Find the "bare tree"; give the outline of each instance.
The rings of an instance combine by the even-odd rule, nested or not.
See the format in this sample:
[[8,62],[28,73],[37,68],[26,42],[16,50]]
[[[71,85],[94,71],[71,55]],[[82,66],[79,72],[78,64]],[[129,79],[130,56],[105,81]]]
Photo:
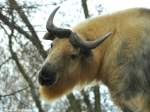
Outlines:
[[[7,39],[8,43],[6,45],[6,50],[1,51],[1,47],[0,50],[0,54],[1,52],[3,60],[0,60],[0,74],[2,74],[0,79],[4,83],[3,79],[8,81],[5,81],[5,92],[0,92],[0,98],[2,102],[5,106],[10,108],[11,103],[7,103],[8,105],[6,106],[5,104],[10,101],[16,103],[18,108],[28,108],[32,109],[32,103],[34,103],[39,112],[43,112],[44,110],[43,106],[39,98],[39,96],[37,90],[38,89],[36,79],[36,75],[39,68],[45,58],[46,58],[47,54],[43,47],[35,29],[35,26],[31,24],[30,18],[28,16],[26,11],[30,8],[37,8],[37,6],[35,5],[28,6],[27,4],[20,4],[15,0],[7,0],[5,5],[0,5],[0,26],[3,30],[5,34],[5,42]],[[80,112],[85,111],[90,112],[94,111],[95,112],[101,112],[100,98],[99,85],[88,90],[83,90],[80,92],[80,96],[78,96],[72,93],[67,96],[67,100],[64,104],[64,108],[67,104],[67,109],[63,112]],[[83,8],[85,18],[91,17],[90,16],[89,11],[87,3],[87,0],[81,0],[81,4]],[[91,90],[94,95],[94,103],[90,98],[90,94]],[[56,5],[58,3],[53,2],[52,5]],[[13,70],[9,72],[9,68],[13,68]],[[11,83],[16,84],[15,88]],[[60,0],[59,4],[60,4],[64,1]],[[8,53],[3,53],[4,51]],[[13,101],[16,100],[16,102]],[[59,111],[62,112],[62,110]],[[12,74],[14,75],[9,75]]]
[[[95,90],[93,90],[95,98],[95,103],[94,104],[95,108],[93,110],[96,112],[101,112],[101,106],[100,102],[101,98],[100,100],[100,95],[99,86],[98,85],[92,88]],[[85,17],[86,19],[90,17],[87,3],[87,0],[82,0],[82,5],[84,12]],[[84,95],[84,99],[87,99],[85,101],[88,107],[88,110],[91,112],[92,111],[92,107],[90,103],[90,100],[88,100],[88,96],[86,92],[84,92],[85,94]]]
[[[14,39],[19,40],[16,38],[18,38],[15,33],[16,32],[20,35],[27,39],[28,41],[26,44],[31,46],[30,41],[32,44],[37,50],[39,55],[43,58],[40,59],[43,60],[46,58],[46,52],[43,48],[43,47],[35,30],[33,26],[30,22],[28,18],[23,9],[23,6],[19,5],[16,0],[7,0],[7,2],[6,2],[8,7],[2,6],[0,14],[0,19],[3,23],[2,25],[1,23],[1,28],[4,30],[6,35],[7,35],[9,42],[9,49],[11,56],[11,58],[9,58],[2,63],[1,66],[2,66],[8,62],[8,60],[12,59],[15,62],[18,69],[20,73],[23,77],[27,83],[28,87],[30,88],[29,90],[33,99],[34,103],[35,102],[37,109],[38,107],[39,112],[43,112],[43,111],[39,97],[37,94],[37,91],[34,82],[31,78],[33,77],[27,73],[29,73],[31,72],[27,71],[25,70],[30,68],[26,67],[28,68],[24,68],[24,65],[23,65],[19,62],[23,60],[20,60],[21,57],[25,57],[23,56],[25,49],[24,49],[20,52],[22,56],[20,57],[18,57],[19,54],[13,50],[13,42],[12,40]],[[80,104],[76,99],[72,93],[71,94],[67,96],[67,97],[69,101],[71,110],[75,112],[77,112],[81,111],[79,107],[80,107]],[[23,23],[28,30],[28,32],[27,32],[18,24],[16,24],[16,17],[15,19],[16,14],[22,21],[21,22]],[[3,97],[10,96],[22,91],[25,89],[21,89],[19,90],[15,90],[17,91],[8,94],[2,95],[0,96]],[[11,34],[9,34],[5,28],[5,26],[7,26],[11,32]],[[35,69],[38,68],[37,66]],[[6,14],[6,15],[4,14],[5,12]],[[34,73],[32,73],[32,74],[36,74]],[[36,71],[38,70],[33,70]],[[4,9],[5,7],[5,11]],[[7,15],[8,13],[8,17]],[[21,44],[20,42],[19,44]],[[25,55],[27,55],[26,53]],[[31,58],[33,58],[32,56]],[[30,61],[29,59],[28,61]],[[40,64],[39,62],[38,64]],[[14,15],[15,13],[15,16]]]
[[[7,31],[3,28],[8,37],[9,43],[8,41],[9,45],[9,50],[11,54],[12,59],[14,60],[20,72],[27,83],[30,89],[31,94],[33,99],[34,100],[37,107],[39,111],[40,112],[44,112],[42,108],[41,103],[37,94],[36,95],[35,87],[31,79],[24,69],[20,62],[19,61],[17,54],[13,51],[12,40],[13,35],[14,37],[14,28],[12,27],[10,28],[11,34],[7,33]],[[11,20],[10,24],[14,24],[14,21],[13,8],[11,3],[8,4],[11,4],[10,7],[12,10],[10,10],[11,12],[10,11],[11,16]]]

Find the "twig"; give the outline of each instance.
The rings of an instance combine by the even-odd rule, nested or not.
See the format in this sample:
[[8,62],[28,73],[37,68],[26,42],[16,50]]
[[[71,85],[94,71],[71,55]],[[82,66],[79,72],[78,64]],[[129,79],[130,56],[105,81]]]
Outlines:
[[14,29],[9,29],[11,30],[11,34],[9,36],[8,34],[9,44],[9,49],[12,56],[12,58],[15,62],[19,70],[23,77],[26,81],[27,82],[29,87],[30,87],[30,91],[33,99],[34,100],[37,107],[39,111],[40,112],[44,112],[44,110],[42,108],[41,103],[37,94],[36,95],[35,87],[31,79],[26,72],[24,68],[21,64],[16,53],[16,52],[13,51],[12,42],[12,38],[14,34]]
[[21,34],[26,38],[30,40],[35,47],[36,45],[37,51],[38,49],[39,55],[40,53],[42,57],[45,58],[46,58],[46,54],[47,55],[44,49],[43,48],[43,47],[40,41],[35,38],[28,33],[24,30],[21,28],[23,27],[21,27],[16,24],[9,21],[9,18],[0,12],[0,20],[11,29],[14,29]]
[[30,87],[25,87],[25,88],[18,90],[8,94],[4,95],[0,95],[0,100],[2,97],[6,97],[14,95],[23,91],[29,88]]
[[9,57],[9,58],[5,60],[5,61],[0,64],[0,70],[2,66],[12,59],[12,57]]
[[[26,25],[30,32],[31,33],[31,37],[30,38],[32,37],[32,42],[33,42],[37,45],[38,42],[38,48],[42,51],[39,53],[43,53],[41,55],[44,57],[42,58],[46,58],[47,55],[43,48],[43,47],[36,32],[35,31],[35,30],[28,18],[22,9],[19,10],[15,9],[13,10],[16,10],[18,14],[22,20],[25,25]],[[20,8],[20,6],[17,2],[16,0],[8,0],[10,7],[13,8],[14,6]]]

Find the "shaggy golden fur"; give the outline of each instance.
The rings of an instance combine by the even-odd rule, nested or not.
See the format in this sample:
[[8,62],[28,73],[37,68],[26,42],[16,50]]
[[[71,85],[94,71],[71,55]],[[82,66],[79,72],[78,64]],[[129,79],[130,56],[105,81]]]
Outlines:
[[[85,40],[94,40],[99,37],[102,36],[108,32],[113,32],[113,34],[99,46],[91,51],[93,52],[89,56],[85,56],[80,53],[80,48],[74,48],[70,43],[68,38],[59,39],[59,38],[54,39],[53,43],[53,47],[50,51],[45,63],[50,63],[58,67],[58,79],[56,83],[50,86],[40,86],[40,91],[41,95],[50,100],[57,98],[69,92],[73,88],[77,85],[89,83],[93,81],[102,81],[106,85],[107,85],[111,93],[113,101],[122,108],[124,112],[150,112],[150,10],[148,9],[135,8],[122,11],[109,15],[95,17],[84,21],[80,23],[71,30],[76,33]],[[78,56],[74,59],[70,58],[71,54],[75,54]]]

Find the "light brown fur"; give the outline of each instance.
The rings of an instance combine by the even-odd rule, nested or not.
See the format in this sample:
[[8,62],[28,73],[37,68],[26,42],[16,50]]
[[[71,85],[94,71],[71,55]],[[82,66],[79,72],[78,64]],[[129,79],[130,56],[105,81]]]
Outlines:
[[[146,9],[140,9],[136,8],[123,11],[122,11],[109,15],[92,18],[80,23],[72,29],[74,33],[75,32],[82,38],[86,40],[94,40],[99,37],[102,36],[108,32],[114,32],[111,36],[98,47],[92,50],[92,56],[85,58],[82,66],[81,62],[84,60],[71,60],[69,57],[70,54],[79,52],[79,49],[75,49],[69,42],[68,38],[60,39],[56,38],[53,42],[54,46],[51,50],[47,59],[46,62],[53,63],[53,64],[61,66],[62,68],[59,73],[59,79],[55,84],[48,87],[44,86],[40,86],[40,94],[50,100],[57,98],[68,92],[77,85],[81,84],[89,83],[93,81],[101,81],[108,86],[109,89],[114,100],[119,106],[123,107],[124,105],[130,109],[135,112],[150,112],[150,104],[148,104],[145,98],[149,95],[139,92],[135,97],[131,98],[131,96],[127,101],[126,95],[119,93],[122,91],[122,87],[124,87],[124,83],[122,84],[124,77],[123,71],[125,70],[125,65],[133,59],[133,55],[136,54],[138,49],[140,49],[141,43],[145,38],[150,39],[150,12]],[[125,42],[125,46],[121,49],[121,45],[122,47]],[[140,111],[134,111],[136,107],[136,109]],[[125,47],[127,43],[127,48]],[[124,56],[126,58],[121,58]],[[121,56],[119,59],[118,56]],[[147,98],[150,100],[150,97]]]

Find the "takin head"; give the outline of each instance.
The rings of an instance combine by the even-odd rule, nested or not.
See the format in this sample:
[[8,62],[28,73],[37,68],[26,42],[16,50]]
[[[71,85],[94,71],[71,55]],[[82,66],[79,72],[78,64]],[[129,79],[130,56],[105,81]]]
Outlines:
[[87,41],[79,36],[78,32],[74,32],[68,29],[57,28],[53,23],[53,19],[59,7],[58,6],[51,14],[47,22],[46,29],[47,27],[48,32],[44,37],[44,39],[53,41],[52,45],[50,49],[47,57],[39,73],[39,77],[38,78],[40,85],[40,94],[47,99],[50,100],[57,98],[68,92],[74,87],[79,84],[82,85],[82,84],[90,82],[94,80],[98,71],[99,65],[99,61],[96,54],[97,53],[92,50],[96,48],[108,38],[111,34],[111,32],[105,34],[104,36],[92,41]]

